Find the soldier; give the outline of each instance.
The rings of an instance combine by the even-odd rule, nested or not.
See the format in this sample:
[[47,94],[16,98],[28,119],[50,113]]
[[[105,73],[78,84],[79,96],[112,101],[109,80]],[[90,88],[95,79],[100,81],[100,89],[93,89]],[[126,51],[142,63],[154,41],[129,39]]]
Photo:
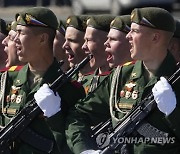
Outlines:
[[172,54],[178,63],[179,61],[180,63],[180,23],[177,19],[176,21],[176,30],[173,37],[170,42],[169,45],[169,49],[168,47],[169,50]]
[[7,54],[8,56],[6,62],[6,68],[13,66],[17,66],[15,65],[21,66],[25,64],[26,63],[24,63],[20,61],[19,61],[17,53],[17,50],[15,44],[14,39],[16,35],[16,30],[17,22],[15,21],[13,21],[10,26],[10,30],[7,37],[3,39],[5,40],[2,41],[2,43],[5,47],[4,50]]
[[87,26],[84,38],[85,40],[84,44],[83,44],[82,48],[86,54],[91,54],[94,56],[93,57],[90,61],[90,67],[95,70],[94,74],[91,75],[90,78],[91,79],[88,85],[85,90],[87,94],[94,91],[101,83],[102,81],[106,79],[106,78],[110,73],[110,68],[107,62],[107,55],[105,51],[105,47],[104,44],[107,38],[108,33],[110,29],[110,24],[115,17],[110,15],[93,15],[95,16],[91,16],[87,21]]
[[[35,95],[36,101],[44,113],[36,117],[24,131],[29,135],[22,137],[17,137],[10,148],[12,153],[21,154],[25,154],[36,153],[40,154],[47,153],[57,154],[62,152],[66,146],[65,133],[64,134],[65,126],[65,120],[69,108],[73,106],[76,101],[84,95],[83,88],[78,88],[70,82],[66,82],[58,91],[56,94],[46,85],[50,84],[62,74],[58,63],[53,56],[53,43],[58,23],[56,16],[51,10],[43,7],[32,7],[16,14],[17,28],[16,26],[17,33],[14,39],[16,44],[18,59],[23,62],[28,62],[20,71],[10,71],[6,72],[1,75],[1,91],[4,92],[1,96],[1,119],[0,121],[1,127],[5,127],[22,108],[34,98],[34,95],[41,85],[44,85],[40,88],[44,91],[40,96]],[[43,105],[40,103],[44,98],[44,93],[47,94],[46,99],[49,104]],[[62,98],[60,100],[59,94]],[[64,153],[68,153],[66,150]]]
[[130,56],[130,52],[129,43],[127,39],[126,40],[126,35],[130,30],[131,21],[130,20],[130,15],[126,15],[122,16],[117,16],[111,23],[110,28],[111,28],[109,32],[107,37],[108,37],[107,41],[103,44],[106,46],[105,52],[106,51],[108,55],[107,62],[109,63],[109,67],[113,68],[114,67],[118,67],[116,66],[121,65],[125,63],[125,62],[132,61],[131,57]]
[[4,39],[8,34],[8,28],[6,22],[2,19],[0,19],[0,43],[1,41],[0,46],[0,69],[4,69],[6,66],[7,55],[4,51],[4,44],[3,46],[2,42]]
[[[65,50],[68,57],[68,60],[70,64],[70,67],[72,67],[76,64],[83,60],[87,55],[85,53],[81,48],[84,42],[84,36],[86,28],[86,21],[89,16],[83,15],[79,16],[71,15],[73,16],[69,16],[66,21],[66,25],[67,29],[66,28],[65,38],[66,40],[63,46],[64,50]],[[84,86],[86,86],[88,80],[87,77],[86,79],[87,75],[92,74],[93,70],[90,67],[88,63],[84,68],[81,69],[78,73],[73,76],[73,79],[78,81],[79,82]]]
[[[125,144],[124,149],[118,149],[117,153],[127,152],[136,154],[153,153],[157,154],[161,152],[165,154],[174,153],[180,153],[179,142],[180,136],[179,131],[180,127],[179,123],[177,123],[180,112],[179,111],[179,93],[180,84],[179,80],[173,87],[173,91],[171,86],[164,77],[169,77],[177,69],[175,60],[172,55],[168,51],[168,45],[175,31],[175,23],[173,18],[170,13],[163,9],[154,7],[148,7],[146,8],[137,8],[132,11],[131,18],[132,23],[131,26],[131,30],[126,36],[131,46],[130,51],[132,58],[138,61],[125,64],[120,68],[117,68],[105,82],[100,85],[92,95],[90,95],[84,99],[81,103],[77,104],[72,117],[68,119],[68,125],[67,136],[72,140],[74,153],[83,154],[99,153],[97,146],[91,137],[92,133],[90,126],[104,120],[106,120],[111,117],[113,128],[119,122],[121,122],[131,110],[135,106],[143,100],[152,90],[157,107],[145,119],[145,125],[141,125],[142,129],[135,133],[137,138],[146,139],[150,139],[150,143],[145,140],[138,143],[133,141],[132,144],[127,144],[123,142]],[[161,141],[155,143],[151,142],[154,137],[158,137]],[[170,139],[172,143],[163,142],[161,137]],[[73,129],[73,134],[70,134]],[[148,126],[144,128],[143,126]]]
[[[111,23],[110,27],[111,27],[110,31],[108,35],[108,39],[105,43],[106,47],[106,51],[107,51],[112,55],[120,55],[117,57],[113,57],[113,58],[109,60],[110,66],[117,66],[118,64],[122,64],[125,62],[126,62],[132,58],[130,58],[129,45],[128,41],[126,38],[126,34],[130,31],[130,27],[129,27],[131,23],[130,19],[130,15],[126,15],[124,16],[119,16],[114,19]],[[70,146],[74,145],[72,149],[74,150],[74,153],[81,153],[80,148],[83,148],[84,144],[82,147],[75,144],[76,140],[76,131],[78,131],[78,130],[73,124],[73,119],[76,121],[75,117],[73,118],[72,119],[73,115],[76,115],[76,111],[75,110],[75,114],[73,110],[72,111],[68,117],[70,119],[70,123],[67,124],[69,129],[68,129],[66,134],[71,141],[71,143],[69,140],[69,146]],[[104,107],[103,110],[99,109],[98,112],[100,112],[102,114],[101,116],[97,115],[95,119],[93,119],[89,120],[89,124],[92,126],[94,126],[98,124],[98,123],[107,119],[107,114],[109,111],[108,106],[107,106],[105,111]],[[82,106],[79,104],[83,104],[83,106],[88,106],[88,103],[90,103],[86,100],[90,100],[91,97],[95,98],[97,98],[93,95],[97,93],[96,92],[98,88],[103,86],[103,88],[107,89],[109,88],[104,85],[105,84],[107,79],[108,79],[108,76],[106,76],[106,77],[99,85],[92,94],[90,93],[83,101],[76,105],[78,106]],[[102,95],[104,98],[105,93],[101,93],[101,97]],[[92,111],[96,116],[96,110]],[[89,112],[89,109],[86,111]],[[123,52],[124,53],[126,54],[123,55]],[[124,44],[121,43],[123,42]],[[122,50],[122,54],[121,53]]]
[[59,20],[59,25],[57,31],[56,30],[56,35],[54,41],[53,49],[54,55],[58,62],[59,61],[63,61],[63,65],[61,67],[62,70],[66,72],[69,68],[69,64],[64,48],[63,50],[63,45],[65,41],[65,32],[66,28],[65,25],[65,21],[61,20]]

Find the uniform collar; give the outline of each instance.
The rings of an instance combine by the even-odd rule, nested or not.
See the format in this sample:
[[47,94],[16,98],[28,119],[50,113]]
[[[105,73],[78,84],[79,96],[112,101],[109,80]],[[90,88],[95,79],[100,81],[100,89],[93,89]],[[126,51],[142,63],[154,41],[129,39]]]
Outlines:
[[56,59],[55,58],[53,62],[45,73],[43,79],[43,81],[41,82],[46,83],[50,83],[54,82],[57,78],[58,77],[62,74],[63,71],[60,69],[60,66]]
[[94,72],[94,76],[106,76],[110,74],[111,72],[111,68],[109,68],[109,71],[101,72],[103,73],[99,74],[99,69],[101,68],[97,68]]
[[[42,83],[46,82],[51,83],[58,77],[53,75],[55,72],[58,72],[58,69],[60,69],[60,67],[57,61],[56,62],[55,58],[53,62],[45,73],[43,78]],[[29,69],[28,64],[26,64],[19,72],[17,77],[15,81],[14,80],[14,85],[16,86],[20,86],[24,84],[27,80],[27,77]],[[55,73],[57,74],[59,73]]]
[[[175,70],[176,61],[175,60],[170,52],[168,52],[167,56],[165,58],[159,68],[155,75],[157,77],[163,76],[167,77],[165,76],[170,76]],[[135,65],[134,66],[133,70],[131,74],[130,79],[131,80],[135,79],[140,78],[141,74],[142,75],[144,68],[143,70],[144,64],[143,66],[143,61],[136,61]]]
[[175,70],[176,62],[174,58],[170,52],[168,52],[166,57],[160,66],[158,70],[155,75],[156,76],[158,77],[163,76],[167,77],[173,74]]

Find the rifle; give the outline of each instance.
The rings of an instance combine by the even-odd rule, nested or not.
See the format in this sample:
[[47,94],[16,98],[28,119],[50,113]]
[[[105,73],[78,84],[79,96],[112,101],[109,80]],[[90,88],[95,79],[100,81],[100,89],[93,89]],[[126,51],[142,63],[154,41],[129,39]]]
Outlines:
[[[104,147],[101,153],[102,154],[109,154],[113,153],[116,149],[120,149],[123,145],[117,141],[118,138],[122,137],[126,137],[132,134],[134,130],[141,126],[142,122],[156,106],[156,104],[152,93],[151,93],[144,98],[138,105],[134,107],[128,115],[127,114],[123,121],[117,123],[117,125],[110,131],[112,132],[108,132],[107,127],[111,127],[111,123],[108,122],[109,120],[103,124],[98,125],[99,130],[96,127],[96,131],[94,136],[92,137],[96,137],[96,141],[98,136],[102,136],[106,139],[101,139],[99,140],[103,140],[103,144],[106,147]],[[175,72],[175,73],[168,78],[168,82],[172,85],[173,85],[179,80],[180,76],[180,66],[179,68],[180,63],[177,64],[178,68]],[[106,134],[106,138],[102,135],[100,134]],[[105,143],[106,141],[106,144],[104,144]],[[116,138],[116,142],[115,141]]]
[[[28,127],[31,122],[39,115],[40,115],[42,111],[36,103],[34,97],[21,111],[16,114],[13,118],[4,128],[0,130],[0,153],[5,154],[10,153],[10,149],[9,148],[15,140],[17,137],[21,138],[21,134],[23,134]],[[56,91],[68,81],[70,80],[72,76],[85,66],[92,58],[92,55],[88,55],[87,57],[78,64],[73,67],[68,71],[65,73],[63,73],[51,84],[48,86],[54,91]]]

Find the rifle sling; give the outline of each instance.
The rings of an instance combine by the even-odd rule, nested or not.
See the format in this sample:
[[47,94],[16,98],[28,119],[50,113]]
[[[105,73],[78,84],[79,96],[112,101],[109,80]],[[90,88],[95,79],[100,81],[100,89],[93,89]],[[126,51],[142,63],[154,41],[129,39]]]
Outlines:
[[47,153],[51,153],[51,152],[53,149],[54,141],[46,138],[36,133],[36,132],[29,128],[27,128],[21,133],[20,138],[21,140],[26,143],[39,150]]

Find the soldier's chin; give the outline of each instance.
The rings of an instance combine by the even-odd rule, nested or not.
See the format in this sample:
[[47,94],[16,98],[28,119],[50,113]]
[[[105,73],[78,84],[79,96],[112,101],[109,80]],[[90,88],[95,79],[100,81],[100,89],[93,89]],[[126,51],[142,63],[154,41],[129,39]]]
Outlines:
[[27,62],[22,56],[18,56],[18,60],[21,62]]
[[92,69],[95,65],[95,63],[90,62],[90,66]]
[[114,63],[108,63],[110,68],[112,68],[116,65]]
[[74,67],[75,64],[70,62],[69,65],[70,67]]

